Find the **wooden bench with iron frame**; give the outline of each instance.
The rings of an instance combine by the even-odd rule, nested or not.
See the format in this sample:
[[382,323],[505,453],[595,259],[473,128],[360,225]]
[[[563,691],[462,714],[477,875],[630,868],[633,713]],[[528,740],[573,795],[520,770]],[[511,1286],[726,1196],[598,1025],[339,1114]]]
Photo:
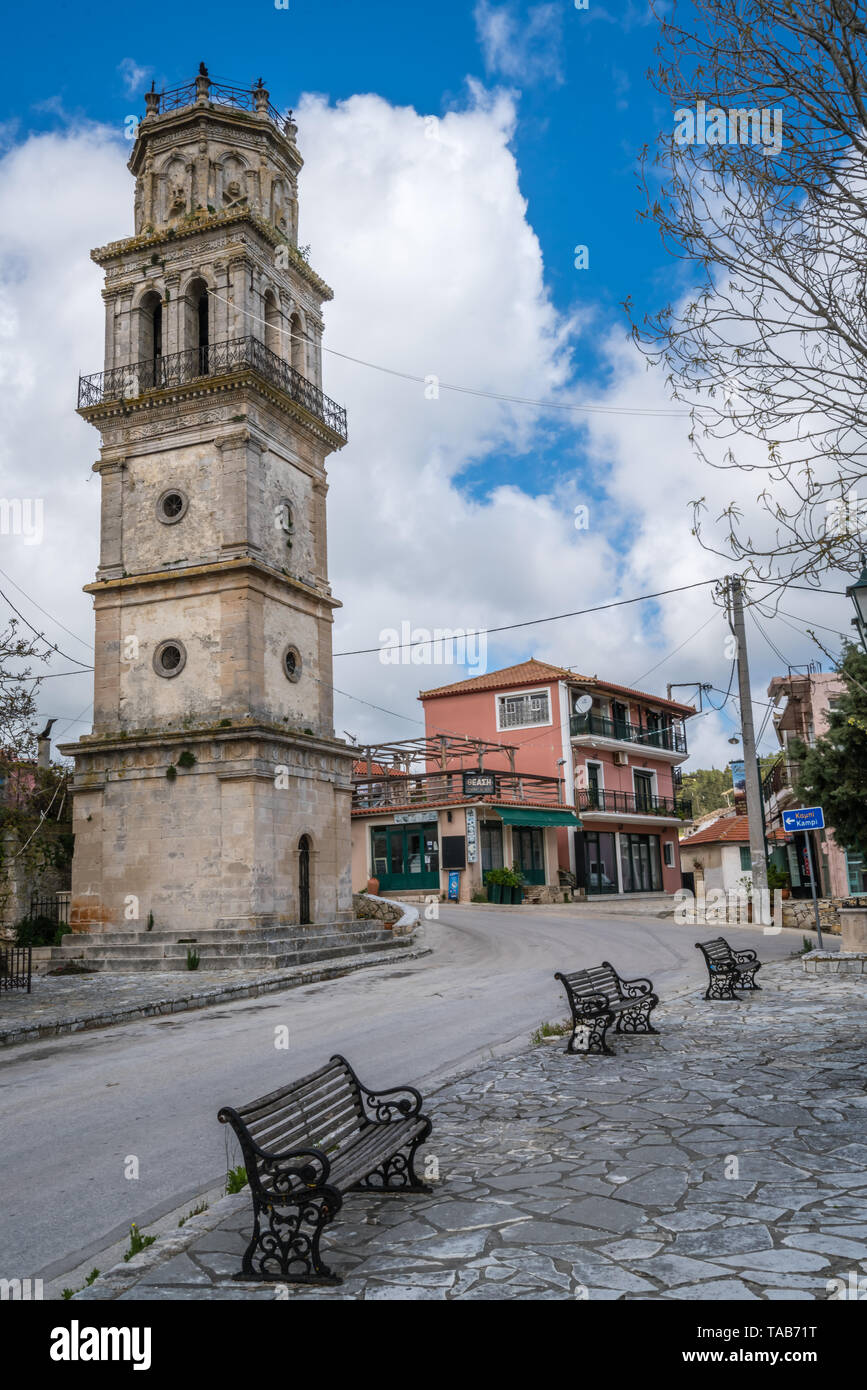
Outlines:
[[411,1086],[374,1091],[362,1084],[345,1058],[336,1054],[321,1069],[236,1109],[228,1106],[219,1110],[218,1120],[231,1125],[239,1140],[250,1185],[254,1217],[253,1232],[236,1279],[336,1285],[342,1282],[321,1259],[320,1238],[324,1227],[336,1217],[347,1191],[371,1191],[379,1194],[430,1193],[432,1187],[418,1180],[414,1168],[415,1153],[431,1132],[431,1120],[421,1112],[422,1096]]
[[590,1053],[614,1055],[606,1043],[606,1032],[613,1022],[617,1033],[658,1033],[650,1022],[650,1014],[659,1001],[649,979],[623,980],[608,961],[599,966],[570,973],[557,972],[554,977],[562,982],[572,1011],[572,1032],[566,1049],[568,1053]]

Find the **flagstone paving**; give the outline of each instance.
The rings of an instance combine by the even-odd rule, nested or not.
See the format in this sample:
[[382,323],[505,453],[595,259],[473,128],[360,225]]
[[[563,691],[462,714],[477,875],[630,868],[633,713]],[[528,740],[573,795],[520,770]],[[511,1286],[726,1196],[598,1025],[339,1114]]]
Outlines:
[[381,1197],[352,1193],[322,1241],[326,1260],[346,1281],[336,1289],[235,1283],[251,1219],[248,1193],[226,1199],[78,1295],[83,1299],[606,1299],[829,1299],[838,1278],[850,1289],[867,1271],[867,991],[858,979],[805,978],[799,961],[765,966],[762,991],[730,1003],[683,996],[657,1009],[659,1036],[612,1037],[616,1057],[568,1057],[560,1039],[484,1065],[425,1098],[435,1127],[421,1164],[440,1173],[432,1196]]
[[114,1025],[139,1019],[210,1007],[215,1004],[277,992],[381,965],[392,966],[397,959],[402,962],[430,954],[430,948],[415,943],[416,933],[407,934],[406,944],[361,956],[348,954],[326,962],[268,970],[240,970],[119,973],[98,971],[64,976],[33,975],[30,994],[22,990],[0,992],[0,1047]]

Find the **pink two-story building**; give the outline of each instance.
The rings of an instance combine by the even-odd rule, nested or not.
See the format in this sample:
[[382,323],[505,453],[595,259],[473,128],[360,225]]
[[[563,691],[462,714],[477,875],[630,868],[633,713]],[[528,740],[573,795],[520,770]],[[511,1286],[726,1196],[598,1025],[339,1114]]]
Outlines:
[[[561,828],[557,833],[559,867],[574,874],[576,887],[589,895],[672,892],[681,887],[678,832],[691,818],[691,805],[680,796],[679,768],[688,756],[684,721],[696,712],[694,707],[534,660],[421,693],[428,739],[455,734],[486,741],[485,769],[563,779],[564,802],[575,807],[581,828]],[[529,809],[522,822],[492,817],[481,825],[481,870],[516,864],[529,884],[553,876],[545,848],[545,821],[534,827]],[[497,743],[510,746],[508,754],[495,751]]]

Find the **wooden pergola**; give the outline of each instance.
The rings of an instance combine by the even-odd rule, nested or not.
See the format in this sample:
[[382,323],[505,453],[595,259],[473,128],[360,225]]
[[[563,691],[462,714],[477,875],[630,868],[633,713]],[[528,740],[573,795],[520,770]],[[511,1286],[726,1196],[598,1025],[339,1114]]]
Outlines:
[[519,745],[510,745],[497,741],[442,734],[371,745],[360,746],[355,750],[357,764],[366,765],[366,772],[357,773],[354,780],[369,780],[385,772],[389,775],[428,771],[432,768],[445,772],[451,768],[483,768],[486,755],[492,753],[504,755],[507,759],[511,773],[515,776],[515,755]]

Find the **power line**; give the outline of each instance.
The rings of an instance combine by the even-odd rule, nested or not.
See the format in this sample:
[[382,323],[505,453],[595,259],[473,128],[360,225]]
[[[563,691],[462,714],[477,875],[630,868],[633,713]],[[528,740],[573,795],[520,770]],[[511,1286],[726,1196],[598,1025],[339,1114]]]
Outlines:
[[787,667],[791,664],[764,630],[758,620],[752,606],[749,610],[752,620],[757,630],[767,645],[774,653],[783,665]]
[[75,634],[50,613],[39,605],[32,596],[25,591],[4,571],[0,568],[0,574],[20,593],[35,607],[59,627],[83,646],[90,651],[93,651],[93,647]]
[[[717,712],[723,711],[731,695],[731,691],[736,667],[736,658],[732,658],[728,687],[727,691],[725,692],[723,701],[720,706],[714,706],[712,702],[708,698],[708,703],[711,709]],[[710,689],[716,689],[711,686]],[[716,693],[724,693],[720,691]]]
[[75,665],[91,671],[93,667],[88,667],[61,649],[55,644],[51,643],[44,633],[38,631],[11,602],[1,589],[0,596],[12,610],[38,638],[48,646],[51,651],[55,651],[69,660]]
[[[666,418],[689,418],[692,411],[665,407],[643,409],[635,407],[619,407],[539,400],[450,383],[443,382],[437,379],[437,389],[508,403],[522,404],[538,408],[603,414]],[[375,371],[426,386],[430,378],[376,364],[319,344],[321,351]],[[243,310],[243,317],[268,329],[274,327],[250,310]],[[313,342],[309,334],[294,334],[279,328],[280,334],[294,340]],[[231,301],[214,290],[209,289],[208,296],[235,308]]]
[[639,682],[645,679],[689,643],[712,622],[718,616],[715,610],[708,619],[692,634],[671,651],[641,676],[630,682],[632,688],[637,687]]
[[[555,615],[482,630],[486,636],[585,615],[649,600],[717,583],[718,579],[709,579],[665,590]],[[333,653],[333,658],[369,654],[380,653],[433,645],[433,637],[418,641],[394,644],[387,647],[381,646]],[[455,641],[462,640],[458,637],[439,639]]]

